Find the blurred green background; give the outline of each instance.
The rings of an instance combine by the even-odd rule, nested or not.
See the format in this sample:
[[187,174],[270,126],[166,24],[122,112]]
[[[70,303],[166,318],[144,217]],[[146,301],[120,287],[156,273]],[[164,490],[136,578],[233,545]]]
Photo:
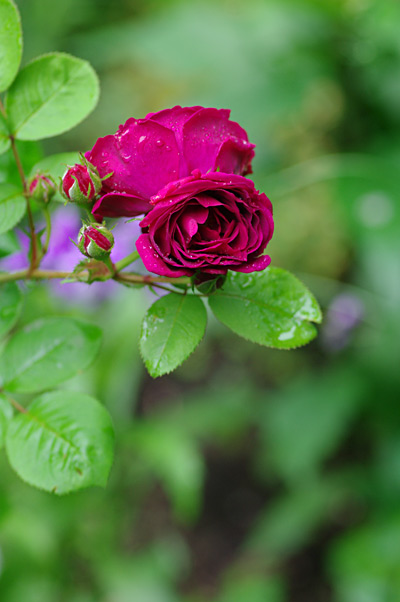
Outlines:
[[[89,373],[68,383],[69,388],[93,393],[109,407],[117,432],[116,460],[108,486],[58,498],[29,488],[12,473],[3,457],[0,462],[0,602],[400,602],[400,322],[398,318],[400,295],[400,3],[396,0],[101,0],[18,0],[25,34],[24,62],[45,51],[62,50],[90,60],[100,76],[102,92],[98,108],[80,127],[39,147],[32,144],[20,145],[28,168],[44,153],[90,149],[97,137],[112,133],[130,116],[140,117],[175,104],[227,107],[257,145],[253,178],[274,204],[276,231],[269,249],[273,264],[292,270],[309,285],[323,306],[325,317],[318,339],[307,347],[293,352],[274,351],[248,344],[211,319],[206,338],[190,359],[173,374],[154,381],[145,373],[138,351],[139,324],[151,296],[141,291],[122,290],[99,304],[61,301],[42,285],[28,286],[24,322],[48,312],[86,315],[103,326],[105,333],[101,356]],[[0,166],[0,179],[10,169],[6,157]]]

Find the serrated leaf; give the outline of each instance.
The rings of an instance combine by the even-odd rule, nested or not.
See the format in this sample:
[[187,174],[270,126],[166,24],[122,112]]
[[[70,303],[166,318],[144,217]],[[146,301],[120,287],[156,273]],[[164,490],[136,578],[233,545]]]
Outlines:
[[2,154],[7,151],[10,147],[11,144],[9,136],[8,128],[4,119],[3,115],[0,113],[0,154]]
[[185,295],[170,293],[156,301],[148,310],[143,321],[140,343],[141,352],[146,366],[151,376],[156,377],[170,372],[180,365],[195,349],[203,337],[207,321],[207,314],[203,303],[200,298],[193,295]]
[[0,93],[8,88],[14,79],[17,73],[21,59],[22,53],[22,33],[19,13],[14,3],[10,0],[0,0]]
[[46,319],[35,322],[13,336],[5,347],[0,362],[0,382],[5,390],[23,392],[36,392],[51,388],[70,378],[87,367],[94,359],[99,349],[101,338],[101,332],[99,328],[91,324],[63,317]]
[[13,228],[22,218],[26,209],[26,202],[21,190],[17,187],[11,184],[5,183],[0,183],[0,233],[3,233]]
[[22,308],[22,296],[19,287],[13,282],[9,282],[0,285],[0,337],[7,333],[15,324]]
[[41,489],[61,494],[93,485],[105,486],[112,463],[114,438],[113,426],[109,414],[97,400],[87,395],[69,391],[55,391],[43,395],[37,399],[27,408],[26,413],[20,413],[13,418],[9,424],[6,439],[6,449],[11,466],[24,481]]
[[209,304],[214,314],[220,321],[237,334],[251,341],[263,345],[283,349],[288,349],[304,345],[313,339],[317,333],[316,329],[311,322],[321,322],[322,316],[317,301],[304,285],[290,273],[282,269],[274,267],[270,267],[262,272],[256,272],[249,274],[230,272],[222,288],[217,290],[215,294],[209,297]]
[[13,416],[13,410],[11,405],[7,399],[4,395],[0,394],[0,448],[4,446],[6,434],[10,422]]
[[6,100],[6,107],[10,129],[16,138],[22,140],[38,140],[60,134],[72,128],[84,119],[94,108],[97,102],[99,93],[98,77],[88,62],[62,53],[52,53],[40,57],[34,60],[21,70],[8,92]]

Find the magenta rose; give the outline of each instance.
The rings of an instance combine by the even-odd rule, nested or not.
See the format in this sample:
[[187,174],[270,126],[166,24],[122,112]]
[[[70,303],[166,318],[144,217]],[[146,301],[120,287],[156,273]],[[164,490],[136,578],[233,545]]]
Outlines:
[[117,133],[98,139],[92,150],[85,154],[86,159],[96,166],[101,178],[113,174],[103,181],[101,197],[93,206],[93,213],[100,217],[133,217],[151,210],[150,198],[170,182],[189,176],[193,170],[198,169],[203,173],[214,171],[244,175],[251,173],[251,161],[254,155],[254,145],[249,142],[246,132],[235,122],[229,120],[230,110],[196,107],[177,107],[149,114],[143,119],[128,119],[126,123],[120,127]]
[[83,203],[92,201],[101,190],[102,183],[96,169],[88,164],[75,164],[75,165],[67,169],[62,178],[62,191],[67,199],[73,202]]
[[270,257],[262,254],[272,236],[274,227],[271,203],[265,194],[256,191],[253,182],[241,176],[217,172],[202,174],[195,172],[192,176],[170,183],[152,198],[153,208],[140,223],[143,232],[135,244],[145,266],[150,272],[169,277],[190,276],[198,272],[212,274],[225,274],[228,269],[241,272],[251,272],[265,269],[270,264]]

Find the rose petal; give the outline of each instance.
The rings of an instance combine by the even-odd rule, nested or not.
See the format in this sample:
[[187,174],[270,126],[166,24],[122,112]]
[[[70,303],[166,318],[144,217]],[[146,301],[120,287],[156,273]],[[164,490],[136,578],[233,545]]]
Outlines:
[[136,247],[145,266],[148,271],[158,274],[162,276],[171,277],[190,276],[192,272],[191,270],[186,270],[183,268],[175,268],[166,264],[162,257],[158,254],[153,246],[152,246],[150,238],[148,234],[141,234],[136,242]]
[[221,144],[225,141],[230,138],[241,141],[248,142],[247,132],[235,122],[228,120],[230,111],[219,110],[212,108],[204,108],[193,115],[185,124],[183,128],[183,150],[187,166],[189,173],[196,168],[201,170],[204,173],[215,168],[216,160]]
[[179,176],[179,155],[174,132],[151,120],[139,120],[129,119],[118,131],[114,136],[108,136],[98,139],[92,150],[86,153],[85,157],[98,168],[101,178],[112,172],[112,175],[103,182],[103,189],[108,192],[114,191],[123,192],[148,199],[171,181],[176,180]]
[[255,145],[248,142],[246,140],[234,138],[229,138],[222,143],[218,151],[213,170],[214,171],[218,170],[222,172],[243,175],[251,174],[252,172],[251,162],[255,155],[254,151]]
[[134,217],[148,212],[152,207],[148,201],[129,194],[114,192],[103,195],[94,205],[92,213],[96,218],[100,216],[105,217]]
[[255,271],[261,271],[265,269],[271,263],[271,259],[269,255],[264,255],[252,260],[245,264],[239,267],[231,267],[230,269],[234,271],[245,273],[249,273]]

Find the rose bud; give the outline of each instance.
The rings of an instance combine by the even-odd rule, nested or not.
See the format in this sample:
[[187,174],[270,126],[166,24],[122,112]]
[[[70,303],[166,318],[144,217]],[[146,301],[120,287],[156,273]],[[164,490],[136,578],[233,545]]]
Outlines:
[[101,219],[105,217],[135,217],[151,210],[150,198],[170,182],[187,177],[198,168],[202,173],[213,172],[220,172],[244,175],[252,173],[251,163],[254,156],[254,144],[250,143],[246,132],[239,124],[229,119],[230,111],[225,109],[205,108],[200,106],[188,107],[177,106],[155,113],[150,113],[143,119],[129,118],[115,134],[99,138],[92,149],[85,154],[86,159],[96,166],[100,175],[104,180],[100,198],[96,202],[93,208],[93,214]]
[[51,177],[40,173],[38,173],[29,181],[28,186],[29,194],[35,201],[43,203],[48,204],[54,195],[57,189],[56,183],[54,181]]
[[264,193],[259,193],[251,180],[239,175],[218,172],[203,174],[194,172],[192,176],[170,183],[152,198],[153,208],[140,223],[143,232],[139,237],[136,243],[137,250],[146,268],[151,272],[167,277],[198,276],[198,272],[216,276],[226,274],[228,270],[248,273],[265,269],[272,260],[264,251],[273,234],[274,226],[271,202]]
[[105,259],[110,255],[114,242],[114,238],[112,234],[105,226],[92,224],[94,225],[84,225],[80,230],[78,237],[78,246],[81,252],[87,257],[95,259]]
[[72,167],[69,167],[62,178],[62,191],[64,196],[70,201],[78,203],[87,203],[93,201],[100,191],[102,187],[102,182],[97,170],[95,167],[85,160],[85,164],[76,164]]

